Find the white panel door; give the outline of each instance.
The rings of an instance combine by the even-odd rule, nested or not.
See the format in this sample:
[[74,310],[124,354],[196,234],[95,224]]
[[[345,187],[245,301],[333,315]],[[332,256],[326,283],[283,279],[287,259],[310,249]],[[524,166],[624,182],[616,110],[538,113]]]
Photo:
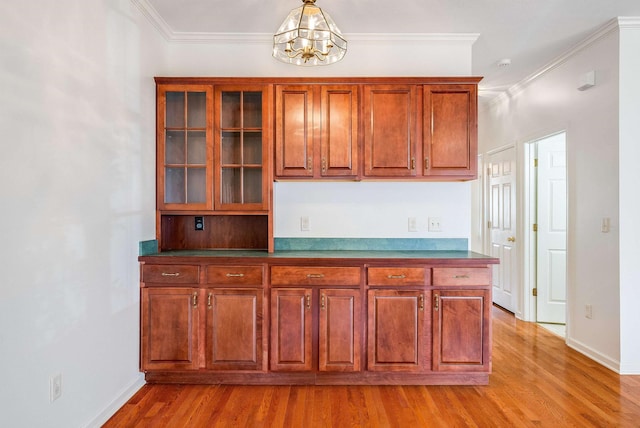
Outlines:
[[537,142],[538,162],[538,187],[537,222],[538,226],[537,243],[537,322],[565,324],[566,318],[566,235],[567,219],[566,168],[565,134],[561,133],[544,139]]
[[516,249],[516,175],[515,167],[516,163],[515,148],[511,147],[489,155],[487,172],[489,187],[488,195],[489,201],[488,225],[490,230],[490,255],[500,259],[500,263],[493,266],[493,302],[502,307],[512,312],[516,312],[517,306],[516,268],[517,264]]

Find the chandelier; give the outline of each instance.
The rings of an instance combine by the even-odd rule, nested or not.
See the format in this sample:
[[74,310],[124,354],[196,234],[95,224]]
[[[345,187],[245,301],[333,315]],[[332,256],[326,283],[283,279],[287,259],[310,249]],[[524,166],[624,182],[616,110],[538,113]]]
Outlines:
[[278,60],[292,64],[305,66],[326,65],[334,63],[342,59],[346,53],[347,43],[334,21],[330,16],[315,4],[315,0],[302,0],[304,5],[291,11],[274,36],[273,55]]

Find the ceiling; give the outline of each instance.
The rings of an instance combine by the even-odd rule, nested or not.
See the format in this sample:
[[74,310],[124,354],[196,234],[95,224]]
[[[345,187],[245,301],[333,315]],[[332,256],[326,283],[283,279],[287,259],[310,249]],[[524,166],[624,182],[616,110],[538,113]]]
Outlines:
[[[334,19],[348,40],[349,34],[368,33],[379,35],[388,33],[401,34],[431,34],[438,33],[479,34],[473,46],[472,74],[484,77],[480,85],[481,92],[489,94],[505,90],[523,80],[571,49],[616,17],[640,17],[640,0],[358,0],[317,0],[317,4]],[[272,0],[268,1],[250,0],[146,0],[146,7],[153,8],[173,33],[238,33],[243,34],[274,33],[290,10],[301,5],[300,0]],[[497,62],[506,58],[512,60],[509,67],[499,67]]]

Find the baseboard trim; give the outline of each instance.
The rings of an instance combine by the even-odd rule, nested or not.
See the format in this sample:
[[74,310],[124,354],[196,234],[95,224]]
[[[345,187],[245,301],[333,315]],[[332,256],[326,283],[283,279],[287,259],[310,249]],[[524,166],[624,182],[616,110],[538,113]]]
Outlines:
[[102,412],[91,421],[84,426],[87,428],[99,428],[121,408],[128,400],[146,384],[145,379],[141,373],[131,384],[123,389]]
[[591,359],[607,368],[619,374],[620,374],[620,363],[596,351],[590,347],[580,342],[567,337],[566,344],[573,349],[577,351]]

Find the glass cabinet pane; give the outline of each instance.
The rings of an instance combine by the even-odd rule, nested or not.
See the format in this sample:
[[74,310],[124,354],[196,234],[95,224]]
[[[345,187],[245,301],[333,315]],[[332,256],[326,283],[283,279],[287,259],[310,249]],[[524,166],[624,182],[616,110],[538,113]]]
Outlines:
[[262,92],[244,92],[243,101],[243,128],[261,128],[262,124]]
[[186,159],[185,152],[185,135],[184,131],[166,131],[165,138],[165,164],[184,164]]
[[244,136],[243,152],[244,164],[253,165],[261,165],[262,161],[262,132],[259,131],[255,132],[244,132],[243,136]]
[[191,165],[206,165],[206,131],[187,131],[187,163]]
[[166,92],[166,115],[165,120],[167,128],[184,128],[185,124],[185,92]]
[[241,128],[241,117],[240,113],[241,105],[241,101],[240,92],[222,92],[221,128]]
[[187,168],[187,203],[202,203],[206,202],[206,168]]
[[262,202],[262,168],[244,168],[243,187],[243,203],[258,203]]
[[242,187],[241,178],[241,168],[222,168],[222,181],[221,185],[222,195],[222,203],[225,204],[242,203],[241,192]]
[[185,186],[185,173],[184,168],[167,167],[165,170],[165,203],[186,203]]
[[237,164],[238,165],[242,163],[241,137],[241,133],[236,131],[232,132],[226,132],[222,131],[222,145],[221,149],[222,153],[222,164],[225,165]]
[[206,128],[206,92],[187,92],[187,127],[192,128]]

